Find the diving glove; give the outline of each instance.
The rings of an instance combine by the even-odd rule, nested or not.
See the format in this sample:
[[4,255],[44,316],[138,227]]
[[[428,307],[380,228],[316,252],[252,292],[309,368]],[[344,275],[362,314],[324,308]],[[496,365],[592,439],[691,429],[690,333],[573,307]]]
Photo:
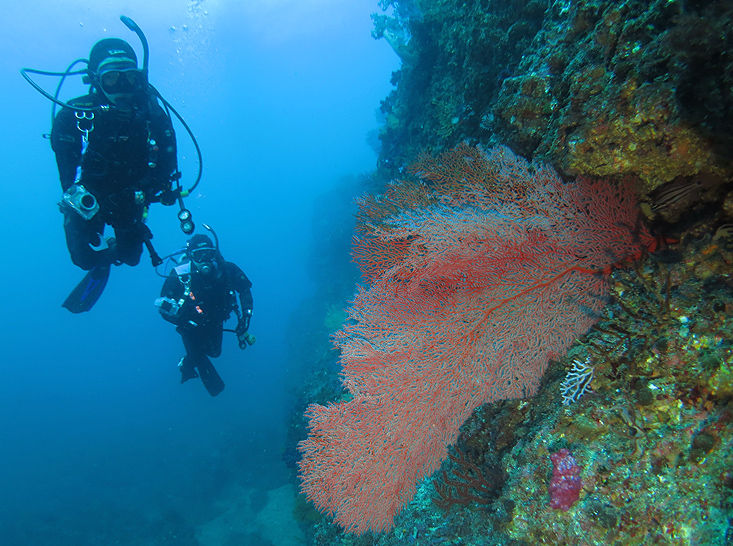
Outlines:
[[240,349],[244,350],[249,345],[253,345],[256,340],[255,336],[245,331],[246,332],[238,333],[237,335]]
[[177,200],[179,195],[176,191],[170,190],[165,190],[160,193],[159,200],[162,205],[166,206],[170,206],[175,204]]

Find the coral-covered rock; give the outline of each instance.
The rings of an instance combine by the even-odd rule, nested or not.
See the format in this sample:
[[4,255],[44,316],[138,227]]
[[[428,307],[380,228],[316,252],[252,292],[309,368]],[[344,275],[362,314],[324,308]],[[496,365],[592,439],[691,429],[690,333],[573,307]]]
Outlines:
[[[732,144],[729,133],[720,129],[729,121],[733,102],[731,60],[725,53],[731,42],[730,30],[733,10],[722,2],[708,2],[706,9],[695,10],[685,3],[660,0],[647,3],[582,0],[564,10],[547,14],[542,29],[510,78],[505,79],[493,110],[493,129],[500,138],[525,155],[537,153],[549,158],[567,174],[630,175],[642,180],[644,194],[673,179],[703,175],[729,178],[733,170],[729,155],[724,152]],[[543,94],[531,94],[514,82],[535,79],[543,74],[545,86]]]
[[[639,179],[644,197],[663,184],[702,179],[715,181],[719,186],[733,178],[731,122],[733,109],[733,3],[718,0],[708,2],[584,0],[569,2],[515,2],[500,0],[467,3],[457,0],[415,1],[398,3],[412,8],[397,20],[410,39],[403,44],[410,52],[393,81],[397,86],[381,106],[390,123],[383,129],[380,165],[390,176],[425,150],[434,152],[459,142],[506,143],[518,154],[543,157],[568,175],[623,176]],[[661,206],[654,216],[675,222],[681,215],[676,209],[668,216]]]

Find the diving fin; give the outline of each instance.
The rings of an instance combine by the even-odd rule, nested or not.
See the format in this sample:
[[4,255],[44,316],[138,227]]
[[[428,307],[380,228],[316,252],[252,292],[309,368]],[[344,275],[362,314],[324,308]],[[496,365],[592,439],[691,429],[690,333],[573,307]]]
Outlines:
[[73,313],[80,313],[89,311],[99,299],[106,286],[111,268],[109,264],[105,264],[91,269],[82,280],[69,295],[61,305]]
[[207,356],[202,356],[197,364],[198,373],[206,389],[211,396],[215,396],[222,392],[225,386],[223,381]]

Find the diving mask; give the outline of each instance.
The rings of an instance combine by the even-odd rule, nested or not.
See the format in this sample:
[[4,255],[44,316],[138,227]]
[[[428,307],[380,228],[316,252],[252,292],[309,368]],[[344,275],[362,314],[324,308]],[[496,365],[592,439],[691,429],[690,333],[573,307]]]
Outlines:
[[218,254],[215,249],[208,247],[204,247],[202,248],[197,248],[189,251],[189,256],[192,264],[197,272],[205,278],[212,278],[217,275],[218,267]]
[[123,93],[135,93],[140,91],[144,86],[145,79],[142,71],[135,69],[127,69],[123,70],[109,70],[101,73],[99,78],[101,90],[108,96]]

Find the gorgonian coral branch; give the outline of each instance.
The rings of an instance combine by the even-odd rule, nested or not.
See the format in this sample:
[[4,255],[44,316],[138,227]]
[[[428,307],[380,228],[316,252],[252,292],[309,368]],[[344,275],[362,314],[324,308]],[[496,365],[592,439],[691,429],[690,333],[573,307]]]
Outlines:
[[[612,268],[653,246],[653,240],[637,220],[636,202],[629,186],[594,180],[563,181],[550,167],[522,160],[503,147],[486,151],[461,146],[435,159],[424,158],[411,170],[421,177],[420,190],[411,204],[408,193],[390,190],[399,197],[388,208],[361,215],[370,221],[362,226],[354,251],[368,285],[358,291],[348,311],[350,320],[333,338],[341,354],[344,383],[353,399],[328,406],[309,406],[310,435],[299,446],[303,456],[299,464],[303,490],[312,502],[353,533],[388,530],[401,507],[413,497],[417,482],[438,469],[461,426],[477,406],[488,402],[534,395],[550,359],[558,357],[595,322],[607,299],[607,276]],[[377,206],[378,200],[362,200],[362,206]]]

